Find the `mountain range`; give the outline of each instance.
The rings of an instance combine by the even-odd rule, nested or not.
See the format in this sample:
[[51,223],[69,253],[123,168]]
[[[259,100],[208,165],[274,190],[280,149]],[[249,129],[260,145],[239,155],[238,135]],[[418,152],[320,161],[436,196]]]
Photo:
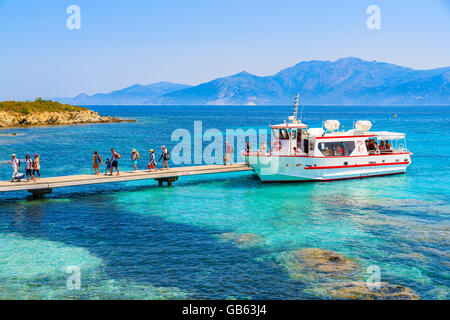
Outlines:
[[54,98],[59,102],[77,105],[264,105],[279,105],[292,104],[295,93],[299,92],[302,104],[379,105],[392,105],[443,104],[450,105],[450,67],[426,70],[417,70],[392,64],[374,61],[365,61],[358,58],[345,58],[335,61],[304,61],[269,76],[257,76],[244,71],[237,74],[217,79],[194,86],[165,82],[160,82],[148,85],[135,85],[119,90],[91,95],[81,94],[72,98]]

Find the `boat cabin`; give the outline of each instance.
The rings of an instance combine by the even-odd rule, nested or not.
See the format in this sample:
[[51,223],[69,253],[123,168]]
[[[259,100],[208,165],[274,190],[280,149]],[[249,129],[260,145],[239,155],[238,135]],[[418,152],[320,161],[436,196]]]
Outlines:
[[290,123],[286,123],[275,125],[271,125],[272,137],[271,152],[281,154],[292,155],[300,155],[309,154],[309,147],[310,147],[308,135],[307,125],[298,122]]
[[379,132],[370,132],[371,124],[369,121],[358,121],[352,130],[344,131],[337,131],[340,125],[339,121],[335,120],[328,120],[324,122],[324,128],[308,128],[308,126],[300,122],[294,121],[290,123],[285,122],[277,125],[271,125],[272,135],[272,141],[269,153],[281,155],[298,156],[331,157],[341,157],[377,154],[386,154],[407,151],[406,147],[405,134],[385,131]]

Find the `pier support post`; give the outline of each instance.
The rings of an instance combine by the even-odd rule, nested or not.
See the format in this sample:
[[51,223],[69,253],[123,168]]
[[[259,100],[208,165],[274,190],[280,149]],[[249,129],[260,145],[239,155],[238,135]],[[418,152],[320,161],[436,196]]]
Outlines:
[[44,195],[51,194],[52,192],[52,188],[47,188],[43,189],[38,189],[26,190],[31,193],[34,198],[43,198],[46,196]]
[[172,177],[164,178],[154,179],[158,181],[158,185],[161,186],[163,186],[163,182],[166,182],[168,187],[172,186],[172,183],[178,180],[178,179],[177,175],[176,177]]

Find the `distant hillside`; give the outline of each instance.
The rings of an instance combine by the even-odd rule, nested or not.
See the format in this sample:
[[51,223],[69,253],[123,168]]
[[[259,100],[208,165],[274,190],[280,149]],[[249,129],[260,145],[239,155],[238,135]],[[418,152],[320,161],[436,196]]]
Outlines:
[[[73,104],[150,104],[173,105],[245,105],[249,104],[264,105],[291,104],[295,93],[299,91],[302,104],[366,104],[375,105],[404,104],[450,104],[450,67],[428,70],[416,70],[392,64],[373,61],[369,62],[356,58],[344,58],[333,62],[329,61],[305,61],[270,76],[259,77],[244,71],[234,75],[217,79],[195,86],[185,86],[172,84],[163,90],[154,90],[159,84],[144,86],[137,85],[107,94],[100,94],[92,96],[79,96],[74,98]],[[142,88],[148,88],[148,92]]]
[[113,91],[109,93],[99,93],[90,96],[86,94],[81,94],[73,98],[55,98],[55,100],[65,103],[80,105],[130,105],[153,104],[154,100],[163,95],[174,91],[191,87],[187,85],[165,82],[160,82],[149,85],[142,85],[138,84],[119,90]]

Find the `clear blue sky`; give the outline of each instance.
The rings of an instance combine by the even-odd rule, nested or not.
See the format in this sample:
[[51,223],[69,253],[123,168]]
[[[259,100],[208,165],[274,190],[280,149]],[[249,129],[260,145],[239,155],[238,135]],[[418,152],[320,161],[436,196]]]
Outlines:
[[[450,5],[448,0],[409,1],[405,0],[327,0],[272,0],[204,0],[168,1],[76,0],[42,0],[38,1],[0,0],[0,99],[32,99],[39,96],[46,97],[72,96],[82,93],[107,92],[137,83],[146,84],[162,81],[196,84],[245,70],[256,75],[269,75],[304,60],[331,60],[351,56],[372,60],[389,62],[420,69],[450,66]],[[68,30],[66,9],[71,3],[81,7],[81,30]],[[366,8],[373,3],[381,8],[381,30],[368,30]]]

